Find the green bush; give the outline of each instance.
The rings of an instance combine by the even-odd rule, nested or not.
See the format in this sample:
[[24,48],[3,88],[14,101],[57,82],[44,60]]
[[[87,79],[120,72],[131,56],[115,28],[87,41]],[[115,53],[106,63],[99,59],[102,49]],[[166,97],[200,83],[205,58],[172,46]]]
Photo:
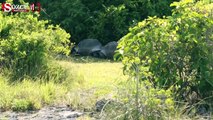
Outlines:
[[46,72],[48,68],[48,63],[50,60],[52,55],[60,53],[61,54],[69,54],[69,47],[68,47],[70,35],[68,34],[62,29],[58,26],[47,25],[48,21],[38,20],[38,14],[31,15],[33,14],[24,13],[12,15],[7,15],[0,11],[0,21],[2,21],[0,24],[1,28],[0,29],[0,65],[2,68],[11,70],[12,75],[10,76],[14,79],[23,79],[25,76],[36,77]]
[[129,25],[129,23],[126,23],[127,21],[128,10],[126,9],[125,5],[116,6],[112,5],[110,6],[105,8],[104,11],[99,13],[95,19],[94,17],[94,23],[96,23],[96,24],[92,26],[92,30],[90,32],[89,37],[93,38],[97,38],[104,44],[106,44],[111,41],[116,41],[118,40],[127,33]]
[[212,52],[213,44],[213,33],[212,35],[213,27],[212,4],[207,4],[200,2],[195,4],[189,0],[188,1],[176,2],[171,5],[177,7],[173,11],[172,16],[167,17],[163,19],[151,17],[143,21],[138,23],[138,25],[130,29],[130,31],[127,35],[122,38],[119,44],[120,52],[122,54],[125,72],[133,77],[139,75],[139,80],[147,80],[153,83],[154,87],[173,90],[177,99],[188,99],[192,93],[196,93],[197,97],[193,98],[196,101],[200,99],[212,96],[213,88],[213,56]]

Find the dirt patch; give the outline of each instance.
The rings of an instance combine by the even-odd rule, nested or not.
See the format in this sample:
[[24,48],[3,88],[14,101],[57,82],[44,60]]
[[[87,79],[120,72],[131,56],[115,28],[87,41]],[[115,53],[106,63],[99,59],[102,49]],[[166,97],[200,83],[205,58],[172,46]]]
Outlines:
[[18,112],[9,111],[5,112],[0,112],[0,120],[32,120],[75,120],[79,117],[84,115],[83,112],[75,111],[67,107],[45,107],[37,111]]

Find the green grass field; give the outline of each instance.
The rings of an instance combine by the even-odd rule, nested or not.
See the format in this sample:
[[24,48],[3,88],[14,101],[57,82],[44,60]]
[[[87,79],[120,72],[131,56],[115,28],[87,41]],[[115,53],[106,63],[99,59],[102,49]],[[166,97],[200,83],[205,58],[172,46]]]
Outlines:
[[108,60],[103,60],[87,57],[78,57],[74,58],[69,58],[57,60],[56,62],[68,71],[68,78],[62,83],[46,82],[48,83],[41,82],[42,80],[33,81],[29,79],[26,79],[22,82],[13,83],[13,84],[9,83],[7,78],[0,76],[0,108],[3,110],[7,110],[11,109],[21,111],[32,109],[38,109],[46,105],[56,105],[60,104],[65,105],[69,105],[74,108],[79,109],[87,109],[91,110],[94,106],[96,101],[103,98],[112,98],[116,92],[118,86],[121,82],[126,80],[128,76],[124,76],[122,72],[122,63],[118,62],[112,62]]

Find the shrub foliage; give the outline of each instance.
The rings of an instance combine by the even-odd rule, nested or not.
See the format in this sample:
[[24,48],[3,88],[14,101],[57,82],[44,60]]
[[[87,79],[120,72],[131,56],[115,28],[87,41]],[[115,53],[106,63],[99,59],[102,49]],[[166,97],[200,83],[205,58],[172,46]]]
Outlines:
[[38,20],[38,15],[32,15],[31,13],[27,14],[27,13],[11,15],[7,15],[0,12],[0,37],[0,66],[3,68],[7,68],[11,69],[14,78],[16,79],[23,78],[25,75],[30,76],[36,76],[43,73],[47,70],[48,66],[48,62],[52,54],[57,53],[63,53],[68,54],[69,51],[68,46],[70,35],[68,34],[62,29],[58,26],[47,25],[48,21]]
[[185,99],[191,95],[191,93],[196,93],[197,98],[203,98],[212,96],[213,88],[213,33],[212,35],[213,27],[212,4],[206,4],[199,2],[195,4],[189,0],[185,1],[172,3],[174,4],[171,5],[177,7],[173,11],[172,16],[166,17],[162,19],[155,17],[151,17],[141,22],[140,21],[136,27],[130,28],[130,32],[120,40],[119,46],[119,50],[123,57],[124,69],[125,73],[129,74],[132,76],[137,76],[137,69],[139,72],[140,80],[147,80],[153,83],[153,87],[160,88],[169,89],[173,90],[177,98],[181,99]]

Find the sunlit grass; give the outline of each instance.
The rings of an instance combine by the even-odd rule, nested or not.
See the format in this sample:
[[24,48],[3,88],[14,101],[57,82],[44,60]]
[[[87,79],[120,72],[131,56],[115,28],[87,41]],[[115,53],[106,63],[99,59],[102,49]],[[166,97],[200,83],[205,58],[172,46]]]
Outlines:
[[122,70],[122,63],[118,62],[114,62],[107,60],[97,59],[85,57],[77,57],[75,58],[70,58],[58,60],[56,62],[68,71],[67,79],[61,83],[55,83],[52,81],[46,82],[42,82],[42,79],[35,80],[27,79],[23,80],[22,82],[10,83],[9,80],[5,77],[0,76],[0,108],[3,110],[8,110],[12,109],[15,110],[22,111],[30,109],[39,109],[46,105],[54,105],[58,104],[67,105],[71,105],[71,107],[78,109],[92,109],[94,106],[96,101],[103,98],[112,98],[116,93],[117,87],[121,82],[126,80],[127,77],[123,75]]
[[112,62],[108,61],[102,62],[92,62],[88,61],[87,63],[83,62],[81,63],[77,63],[73,61],[58,61],[60,65],[64,66],[63,67],[71,69],[79,78],[83,79],[82,83],[83,82],[84,82],[82,87],[85,86],[86,88],[99,87],[105,87],[110,86],[117,85],[118,82],[122,82],[119,80],[123,80],[127,77],[123,75],[122,68],[123,67],[122,63],[118,62]]
[[44,83],[40,83],[39,81],[25,80],[21,81],[23,82],[12,83],[14,84],[9,84],[8,80],[5,78],[1,77],[0,80],[0,104],[0,108],[3,110],[7,110],[12,109],[16,111],[21,111],[28,110],[39,109],[43,106],[46,105],[57,104],[61,103],[66,95],[67,91],[66,87],[56,84],[52,82]]
[[121,62],[113,62],[109,60],[104,60],[87,57],[78,57],[74,59],[59,60],[58,63],[65,68],[69,69],[75,74],[76,82],[75,86],[72,86],[72,90],[70,91],[68,95],[70,102],[71,105],[76,108],[92,109],[92,108],[97,100],[104,98],[112,99],[115,94],[117,93],[118,85],[123,82],[127,80],[127,76],[124,76],[123,73],[122,68],[123,66]]

